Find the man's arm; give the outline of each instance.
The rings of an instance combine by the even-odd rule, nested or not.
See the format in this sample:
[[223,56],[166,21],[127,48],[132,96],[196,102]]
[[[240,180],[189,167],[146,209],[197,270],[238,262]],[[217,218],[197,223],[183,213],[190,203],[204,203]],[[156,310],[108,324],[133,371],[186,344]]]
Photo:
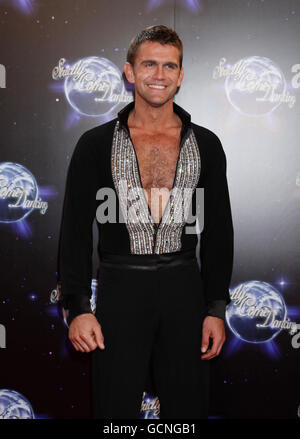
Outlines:
[[210,143],[211,153],[207,154],[204,172],[204,227],[200,236],[200,255],[201,273],[204,287],[204,291],[207,307],[207,312],[223,315],[225,311],[224,307],[230,302],[229,286],[232,274],[233,262],[234,240],[234,235],[230,202],[226,173],[226,157],[220,141],[216,135],[213,135],[213,139]]
[[[230,300],[229,287],[232,275],[234,244],[234,235],[231,210],[228,187],[226,175],[226,157],[220,141],[217,136],[213,135],[212,141],[209,145],[210,149],[210,153],[206,157],[203,182],[204,186],[204,227],[200,236],[200,253],[201,273],[203,281],[204,290],[204,294],[206,302],[205,318],[203,322],[202,339],[202,360],[209,360],[219,354],[226,339],[225,332],[225,313],[226,307]],[[210,338],[213,342],[209,350],[208,348]]]
[[215,317],[217,317],[225,321],[225,314],[226,310],[227,302],[226,300],[220,300],[222,299],[218,300],[210,301],[207,305],[205,315]]
[[83,313],[92,313],[90,302],[92,292],[91,288],[93,239],[92,227],[96,211],[96,195],[98,180],[96,169],[96,161],[93,155],[93,149],[85,132],[80,138],[77,143],[72,156],[68,170],[62,219],[59,252],[59,273],[61,284],[62,304],[65,309],[69,309],[69,315],[67,321],[69,325],[76,316]]

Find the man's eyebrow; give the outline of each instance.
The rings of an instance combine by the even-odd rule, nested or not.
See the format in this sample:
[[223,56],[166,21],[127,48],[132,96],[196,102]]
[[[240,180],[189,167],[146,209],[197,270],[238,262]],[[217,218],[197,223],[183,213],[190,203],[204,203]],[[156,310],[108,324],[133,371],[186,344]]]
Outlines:
[[[143,64],[148,63],[150,62],[156,64],[157,64],[157,61],[155,60],[147,59],[149,60],[144,60],[140,63]],[[174,62],[169,61],[169,62],[164,63],[164,65],[173,65],[174,67],[178,67],[178,64]]]

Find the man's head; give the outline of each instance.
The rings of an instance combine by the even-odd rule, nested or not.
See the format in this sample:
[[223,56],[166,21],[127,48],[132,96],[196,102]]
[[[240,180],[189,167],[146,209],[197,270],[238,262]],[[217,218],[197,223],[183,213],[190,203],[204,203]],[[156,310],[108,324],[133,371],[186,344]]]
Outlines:
[[154,25],[150,26],[143,30],[132,39],[127,53],[127,61],[134,67],[136,55],[140,45],[145,42],[149,41],[153,42],[157,42],[163,45],[169,44],[177,47],[179,54],[179,68],[183,67],[182,66],[183,54],[183,45],[176,32],[170,28],[164,25]]
[[[135,92],[145,100],[152,104],[161,105],[174,96],[182,82],[183,76],[183,69],[182,65],[183,53],[183,45],[176,32],[164,25],[155,25],[147,28],[142,31],[132,39],[127,55],[127,61],[124,67],[125,74],[129,82],[135,84]],[[155,88],[155,86],[159,86],[164,88]]]

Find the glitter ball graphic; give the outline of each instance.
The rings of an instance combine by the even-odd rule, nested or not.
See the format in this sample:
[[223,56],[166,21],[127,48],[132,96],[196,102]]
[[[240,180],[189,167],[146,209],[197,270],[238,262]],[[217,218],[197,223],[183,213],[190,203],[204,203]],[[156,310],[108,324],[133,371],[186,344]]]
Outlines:
[[273,61],[266,57],[252,56],[240,60],[231,67],[232,74],[226,77],[225,85],[225,89],[228,100],[235,109],[241,113],[252,116],[259,116],[267,114],[276,109],[281,104],[280,97],[286,93],[286,82],[284,76],[279,67]]
[[78,61],[69,68],[71,74],[65,78],[64,87],[66,97],[70,105],[78,112],[83,115],[90,116],[103,116],[108,115],[113,112],[116,106],[123,102],[127,102],[132,99],[131,95],[127,94],[121,73],[117,66],[108,59],[99,57],[88,57]]
[[238,285],[231,293],[231,301],[226,310],[226,319],[230,328],[235,335],[242,340],[254,343],[260,343],[272,340],[282,329],[276,325],[275,321],[281,321],[286,319],[287,312],[285,303],[280,293],[273,287],[266,282],[254,281],[250,281]]
[[33,203],[38,197],[38,186],[35,178],[32,173],[20,164],[9,162],[2,162],[0,165],[0,222],[8,223],[22,220],[34,210]]
[[29,401],[23,395],[16,391],[8,389],[0,389],[0,419],[33,419],[35,418],[33,410],[31,405]]

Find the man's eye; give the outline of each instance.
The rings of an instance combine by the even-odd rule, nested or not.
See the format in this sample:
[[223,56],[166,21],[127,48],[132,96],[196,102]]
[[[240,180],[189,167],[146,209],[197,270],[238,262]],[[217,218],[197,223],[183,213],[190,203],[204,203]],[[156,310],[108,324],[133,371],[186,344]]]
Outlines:
[[153,63],[147,63],[146,66],[153,65]]

